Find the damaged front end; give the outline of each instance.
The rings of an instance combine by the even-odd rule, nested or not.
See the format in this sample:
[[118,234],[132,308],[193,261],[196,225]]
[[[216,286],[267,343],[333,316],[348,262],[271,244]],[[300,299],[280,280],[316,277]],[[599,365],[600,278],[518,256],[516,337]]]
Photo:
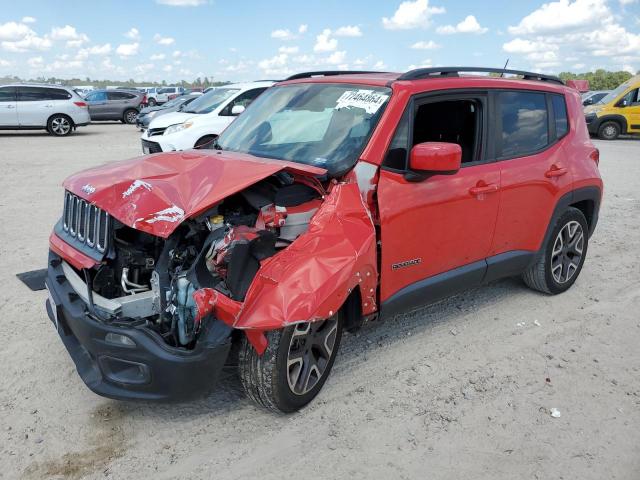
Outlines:
[[[313,167],[292,167],[286,162],[252,161],[244,157],[182,154],[180,171],[151,172],[140,167],[147,174],[113,185],[102,171],[91,171],[67,180],[63,215],[52,233],[47,284],[50,294],[47,309],[86,384],[97,393],[114,398],[163,399],[188,397],[212,387],[234,344],[244,334],[259,354],[267,347],[264,331],[282,328],[293,323],[320,320],[333,316],[353,290],[358,290],[363,314],[375,313],[377,274],[375,229],[356,182],[330,183],[326,188],[314,177],[323,171]],[[111,176],[121,177],[117,167],[109,167]],[[127,173],[136,175],[136,165],[127,165]],[[185,190],[191,191],[187,201],[180,197]],[[247,168],[242,183],[235,179]],[[153,165],[163,164],[159,156]],[[217,192],[207,188],[216,184]]]

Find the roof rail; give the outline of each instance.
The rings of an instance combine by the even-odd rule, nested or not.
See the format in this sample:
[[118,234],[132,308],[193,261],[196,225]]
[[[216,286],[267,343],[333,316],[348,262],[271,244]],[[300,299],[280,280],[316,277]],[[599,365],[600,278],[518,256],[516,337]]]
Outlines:
[[561,84],[565,84],[559,77],[532,72],[498,68],[472,67],[436,67],[434,68],[422,68],[411,70],[399,76],[397,80],[414,80],[438,77],[458,77],[460,72],[471,72],[494,73],[504,74],[521,75],[526,80],[546,81]]
[[360,74],[385,73],[386,72],[374,71],[353,71],[339,70],[337,71],[317,71],[307,72],[295,74],[285,79],[285,81],[301,79],[305,78],[309,78],[317,76],[335,76],[339,75]]

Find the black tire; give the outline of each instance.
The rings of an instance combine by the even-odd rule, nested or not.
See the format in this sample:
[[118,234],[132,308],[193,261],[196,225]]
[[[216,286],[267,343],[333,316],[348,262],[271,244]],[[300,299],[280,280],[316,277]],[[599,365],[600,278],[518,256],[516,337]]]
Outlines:
[[605,140],[615,140],[619,136],[621,132],[621,128],[618,122],[612,121],[604,121],[600,126],[598,130],[598,138]]
[[47,124],[47,130],[51,135],[58,136],[67,136],[71,134],[74,128],[74,124],[72,120],[69,116],[62,114],[54,114],[48,119]]
[[[321,389],[330,373],[338,351],[342,333],[343,315],[342,311],[325,321],[297,324],[281,330],[267,332],[268,347],[261,357],[244,336],[239,351],[239,370],[240,378],[247,396],[260,406],[275,412],[286,413],[295,412],[313,400]],[[293,358],[305,358],[307,349],[312,356],[318,353],[316,347],[306,347],[297,343],[305,336],[299,333],[306,328],[311,336],[312,327],[319,332],[324,328],[333,330],[335,324],[335,332],[328,335],[333,338],[333,347],[320,375],[316,374],[311,388],[306,389],[311,379],[311,368],[302,361],[299,365],[298,379],[309,371],[306,383],[294,382],[295,386],[291,386],[291,379],[297,363],[289,363],[290,351]],[[319,367],[321,363],[317,362],[312,365]],[[295,392],[298,386],[302,387],[304,383],[304,387]]]
[[139,113],[137,110],[133,109],[127,109],[123,114],[123,116],[122,121],[127,124],[135,124],[137,119],[138,113]]
[[588,225],[582,212],[575,208],[569,207],[556,222],[550,235],[545,244],[537,261],[524,272],[522,277],[527,286],[538,291],[553,295],[561,293],[569,289],[579,276],[587,254],[589,235]]
[[155,98],[149,98],[147,104],[148,106],[152,107],[157,105],[157,102]]
[[210,142],[217,138],[217,135],[207,135],[202,137],[195,142],[194,149],[206,148]]

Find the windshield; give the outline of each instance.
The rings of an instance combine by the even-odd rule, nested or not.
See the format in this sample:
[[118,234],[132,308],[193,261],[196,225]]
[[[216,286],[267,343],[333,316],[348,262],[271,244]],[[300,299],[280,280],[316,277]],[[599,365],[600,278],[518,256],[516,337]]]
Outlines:
[[186,113],[206,114],[211,112],[223,103],[227,99],[240,90],[238,89],[220,88],[216,88],[204,94],[190,103],[187,109],[183,110]]
[[251,154],[257,156],[303,163],[327,169],[329,176],[338,176],[353,166],[368,140],[386,105],[391,93],[390,88],[342,84],[297,84],[269,88],[252,103],[250,107],[218,137],[217,148]]
[[613,101],[621,95],[629,86],[629,82],[625,82],[609,93],[597,102],[597,104],[607,104]]

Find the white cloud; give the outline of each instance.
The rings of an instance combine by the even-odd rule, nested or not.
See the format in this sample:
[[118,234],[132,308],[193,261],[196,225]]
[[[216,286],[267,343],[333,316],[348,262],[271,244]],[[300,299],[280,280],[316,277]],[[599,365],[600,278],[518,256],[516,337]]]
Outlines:
[[606,18],[610,18],[611,14],[606,4],[606,0],[576,0],[572,2],[568,0],[561,0],[554,2],[546,3],[522,19],[519,24],[508,28],[509,33],[516,35],[550,33],[566,33],[571,30],[598,25]]
[[151,55],[150,60],[154,61],[163,60],[165,59],[166,55],[163,53],[159,54],[155,54]]
[[154,64],[150,63],[144,63],[146,64],[142,64],[136,65],[136,66],[134,70],[137,75],[141,76],[154,69]]
[[22,18],[22,23],[28,24],[37,22],[36,21],[36,18],[35,18],[31,16],[26,16]]
[[40,68],[44,64],[44,60],[42,56],[37,57],[28,58],[27,63],[31,68]]
[[36,34],[27,36],[20,40],[16,41],[2,41],[0,45],[4,50],[17,53],[37,50],[42,51],[51,49],[52,44],[51,40],[47,36],[39,37]]
[[334,35],[340,37],[360,37],[363,35],[361,30],[359,26],[355,26],[347,25],[348,26],[343,26],[339,28],[335,31]]
[[433,66],[432,61],[431,59],[425,59],[425,60],[418,64],[412,64],[407,67],[407,70],[411,70],[419,68],[429,68]]
[[180,57],[182,54],[183,53],[179,50],[175,50],[172,54],[173,57],[176,58]]
[[338,41],[331,37],[331,32],[332,33],[330,29],[324,29],[322,33],[316,36],[316,42],[314,46],[314,52],[330,52],[336,50],[338,45]]
[[293,54],[298,53],[299,49],[300,48],[296,46],[292,46],[288,47],[286,46],[282,46],[278,48],[279,53]]
[[424,50],[432,50],[436,49],[441,48],[441,45],[431,40],[428,41],[419,41],[411,45],[412,50],[413,49]]
[[121,44],[116,48],[116,53],[122,57],[134,56],[138,54],[139,46],[139,42],[128,44]]
[[83,60],[89,58],[90,55],[97,56],[101,56],[106,55],[110,53],[112,48],[110,43],[102,45],[97,45],[87,48],[80,49],[77,53],[75,58],[78,60]]
[[304,24],[301,24],[298,29],[298,33],[301,34],[302,34],[306,33],[308,29],[308,25]]
[[162,70],[166,72],[171,72],[173,70],[173,66],[171,65],[165,65]]
[[14,64],[10,61],[6,60],[0,58],[0,68],[7,68],[12,66]]
[[163,5],[173,6],[180,7],[193,7],[202,5],[208,2],[207,0],[156,0],[156,3]]
[[295,36],[290,30],[286,29],[278,29],[271,32],[271,37],[275,39],[282,40],[291,40],[295,38]]
[[34,31],[26,25],[22,23],[8,22],[0,25],[0,41],[16,41],[21,40],[28,36],[35,35]]
[[416,0],[414,1],[405,1],[401,3],[394,14],[391,18],[383,17],[382,20],[383,28],[391,30],[397,30],[410,29],[428,26],[432,15],[445,13],[445,7],[429,7],[429,0]]
[[171,37],[164,37],[159,34],[155,34],[153,38],[155,42],[159,44],[159,45],[163,45],[167,46],[172,45],[175,41],[175,39]]
[[467,17],[456,25],[449,25],[441,26],[436,29],[437,33],[442,34],[467,33],[480,34],[486,33],[489,30],[486,28],[481,26],[477,20],[474,15],[468,15]]
[[550,49],[557,49],[557,46],[548,44],[541,41],[534,41],[518,38],[504,44],[503,45],[503,50],[508,53],[527,54],[534,52],[540,51],[544,51]]
[[344,62],[346,58],[346,51],[335,51],[337,52],[333,52],[326,60],[326,64],[327,63],[330,65],[338,65],[344,63]]
[[134,27],[132,27],[129,31],[124,34],[124,36],[132,40],[136,41],[140,40],[140,33],[138,29]]
[[379,69],[381,70],[386,68],[386,64],[381,60],[378,60],[373,66],[374,69]]
[[287,65],[289,59],[288,55],[284,53],[281,53],[271,58],[262,60],[263,61],[258,62],[258,67],[263,70],[268,71],[274,71],[275,69],[283,67]]
[[70,25],[66,25],[63,27],[53,27],[51,31],[51,38],[54,40],[66,41],[66,46],[71,48],[75,48],[79,47],[90,40],[86,34],[77,32],[76,28]]

